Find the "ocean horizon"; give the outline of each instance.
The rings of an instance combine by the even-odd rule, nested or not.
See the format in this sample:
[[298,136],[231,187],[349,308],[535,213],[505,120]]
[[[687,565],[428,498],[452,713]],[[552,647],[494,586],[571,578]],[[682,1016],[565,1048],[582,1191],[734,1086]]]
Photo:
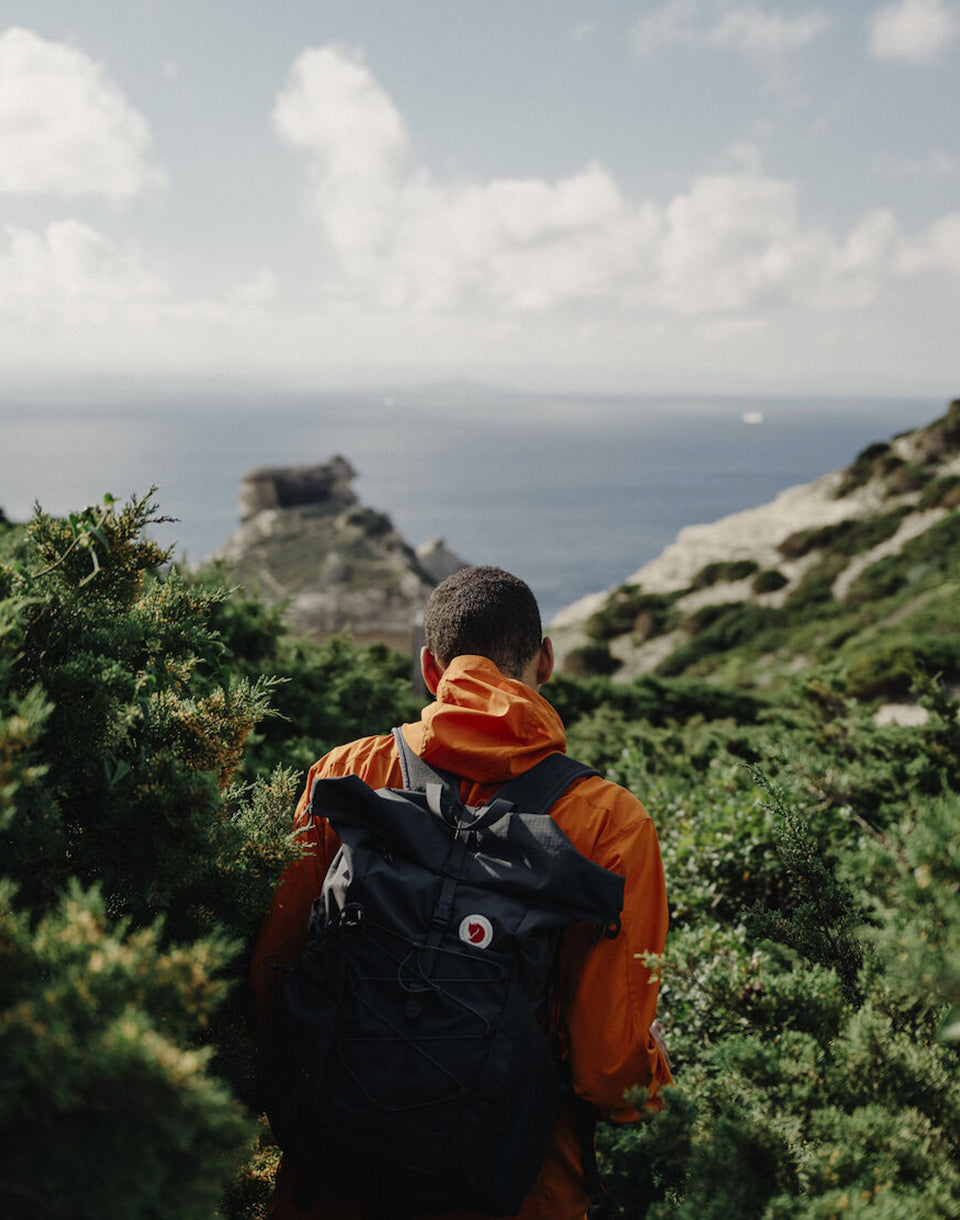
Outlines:
[[187,393],[115,406],[0,404],[0,506],[11,520],[27,520],[36,502],[55,515],[100,502],[106,492],[123,499],[155,488],[159,514],[176,520],[152,527],[152,535],[184,563],[198,563],[224,543],[238,523],[238,494],[243,475],[258,466],[311,465],[341,455],[358,471],[354,486],[361,503],[387,514],[412,547],[441,535],[452,550],[470,563],[496,563],[528,579],[540,601],[545,621],[579,597],[618,585],[670,544],[683,526],[710,521],[770,501],[781,491],[847,465],[867,445],[930,422],[945,412],[949,399],[904,399],[527,394],[474,387],[440,387],[420,392],[250,395],[235,400]]

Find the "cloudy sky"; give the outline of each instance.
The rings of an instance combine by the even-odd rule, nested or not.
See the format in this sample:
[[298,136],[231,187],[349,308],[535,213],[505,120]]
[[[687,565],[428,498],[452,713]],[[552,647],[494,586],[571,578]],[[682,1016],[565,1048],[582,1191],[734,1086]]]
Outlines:
[[960,386],[960,0],[752,0],[59,0],[0,0],[0,354],[8,395],[67,393],[74,384],[242,384],[302,388],[406,385],[460,377],[532,389],[957,396]]

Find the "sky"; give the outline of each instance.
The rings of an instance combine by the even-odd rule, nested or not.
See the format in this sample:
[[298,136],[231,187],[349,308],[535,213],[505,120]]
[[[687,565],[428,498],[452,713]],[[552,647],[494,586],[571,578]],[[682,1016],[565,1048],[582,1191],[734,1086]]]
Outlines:
[[135,397],[165,386],[297,390],[413,386],[465,380],[537,391],[924,396],[949,400],[960,391],[960,0],[818,0],[482,0],[0,0],[0,400],[42,401],[119,387]]

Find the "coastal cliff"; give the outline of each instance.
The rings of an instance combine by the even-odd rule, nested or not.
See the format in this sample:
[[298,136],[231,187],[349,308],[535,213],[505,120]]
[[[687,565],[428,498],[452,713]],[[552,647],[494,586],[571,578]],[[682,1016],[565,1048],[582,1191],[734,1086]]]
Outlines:
[[694,676],[737,681],[748,674],[751,685],[771,684],[835,647],[840,635],[876,615],[875,652],[881,651],[883,626],[902,643],[913,620],[952,588],[947,569],[956,551],[960,497],[960,400],[955,400],[941,420],[867,448],[848,466],[810,483],[786,489],[770,503],[709,523],[688,526],[662,553],[613,589],[584,597],[557,614],[549,626],[561,670],[573,674],[604,674],[621,683],[645,674]]

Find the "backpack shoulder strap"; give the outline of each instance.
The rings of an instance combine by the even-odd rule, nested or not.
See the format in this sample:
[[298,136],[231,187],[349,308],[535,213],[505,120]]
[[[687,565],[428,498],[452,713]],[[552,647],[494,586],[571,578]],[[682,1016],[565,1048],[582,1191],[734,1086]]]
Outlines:
[[[560,753],[554,753],[546,757],[529,770],[505,783],[496,794],[496,799],[510,802],[516,809],[531,813],[546,813],[557,799],[577,780],[584,776],[601,774],[587,765]],[[397,745],[405,787],[417,791],[426,791],[428,786],[440,782],[459,798],[460,777],[450,772],[434,768],[413,751],[406,741],[400,728],[396,727],[393,732]]]
[[460,778],[453,773],[433,767],[415,753],[407,743],[400,727],[393,728],[393,735],[397,746],[404,787],[412,791],[427,791],[428,786],[439,783],[460,801]]
[[577,760],[560,753],[554,753],[546,757],[529,770],[510,780],[498,790],[497,797],[511,802],[520,811],[533,813],[546,813],[554,803],[574,782],[583,777],[600,775],[597,770]]

